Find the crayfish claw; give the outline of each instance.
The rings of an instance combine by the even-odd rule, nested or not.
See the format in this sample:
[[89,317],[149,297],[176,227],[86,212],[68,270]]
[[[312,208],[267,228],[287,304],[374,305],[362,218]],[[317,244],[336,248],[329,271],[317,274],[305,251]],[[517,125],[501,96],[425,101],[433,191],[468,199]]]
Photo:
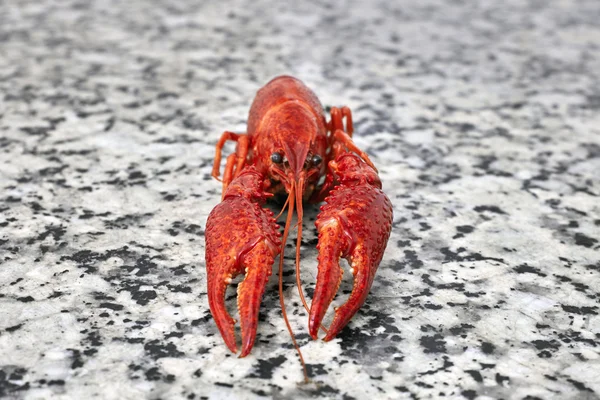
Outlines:
[[339,288],[342,279],[343,271],[339,264],[339,260],[341,255],[348,246],[347,240],[337,220],[334,217],[332,220],[326,221],[320,218],[317,222],[319,231],[319,242],[318,247],[319,251],[318,262],[319,266],[316,285],[309,314],[309,333],[313,339],[317,339],[319,328],[329,306],[333,300]]
[[258,316],[261,302],[267,282],[272,272],[272,265],[274,261],[273,254],[278,251],[270,247],[268,243],[261,242],[245,255],[242,264],[247,265],[245,278],[238,286],[238,307],[240,318],[242,342],[242,347],[240,358],[244,357],[249,354],[255,341],[258,323]]
[[317,281],[309,314],[309,333],[315,340],[323,319],[339,288],[343,272],[339,264],[340,257],[349,260],[354,280],[353,289],[346,303],[336,309],[333,321],[328,330],[324,340],[328,341],[334,338],[346,325],[363,304],[367,297],[383,254],[391,231],[392,213],[391,202],[381,189],[381,183],[376,171],[355,154],[345,153],[336,158],[335,162],[331,163],[336,182],[339,183],[325,200],[326,204],[322,208],[315,224],[319,233],[318,248],[319,248]]
[[239,312],[242,338],[242,350],[240,357],[246,356],[252,349],[256,336],[259,309],[266,285],[271,274],[274,258],[279,252],[281,247],[278,229],[271,211],[261,207],[268,195],[262,191],[263,179],[253,167],[247,167],[239,176],[233,180],[226,190],[223,201],[215,207],[208,217],[205,234],[206,240],[206,264],[208,280],[208,299],[211,312],[223,339],[230,350],[236,354],[235,322],[226,309],[225,296],[227,287],[237,275],[244,273],[246,278],[238,285],[238,294],[237,303]]
[[208,276],[208,296],[210,309],[216,324],[226,345],[233,353],[237,353],[237,347],[234,329],[235,321],[228,312],[225,305],[225,295],[226,289],[231,279],[231,275],[225,272],[230,269],[226,266],[223,268],[218,268],[218,272]]

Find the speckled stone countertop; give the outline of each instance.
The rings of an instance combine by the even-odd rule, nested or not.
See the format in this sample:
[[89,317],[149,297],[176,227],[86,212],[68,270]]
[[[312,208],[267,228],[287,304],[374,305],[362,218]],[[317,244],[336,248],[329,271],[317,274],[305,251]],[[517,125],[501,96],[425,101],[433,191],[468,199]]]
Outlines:
[[[441,2],[437,1],[302,2],[236,1],[31,1],[0,2],[0,397],[31,399],[325,398],[340,399],[597,399],[600,395],[600,5],[598,1]],[[355,142],[373,157],[394,207],[393,233],[366,305],[334,342],[312,341],[307,334],[307,318],[296,293],[291,250],[285,266],[285,300],[314,382],[302,386],[302,371],[281,316],[274,273],[263,302],[257,343],[251,355],[241,360],[226,350],[207,307],[203,230],[208,213],[219,202],[220,184],[210,177],[214,146],[223,130],[244,131],[249,106],[257,89],[276,75],[294,74],[314,89],[325,106],[351,106],[356,122]],[[301,277],[310,296],[316,272],[315,208],[307,209]]]

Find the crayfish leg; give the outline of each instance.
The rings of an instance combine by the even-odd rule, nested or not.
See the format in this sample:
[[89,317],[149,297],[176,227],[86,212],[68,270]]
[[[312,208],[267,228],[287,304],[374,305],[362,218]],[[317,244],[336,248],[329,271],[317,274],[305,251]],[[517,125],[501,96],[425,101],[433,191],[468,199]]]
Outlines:
[[[332,134],[338,129],[344,131],[351,137],[353,133],[353,126],[352,113],[349,107],[345,106],[340,109],[337,107],[332,107],[330,111],[331,119],[329,125],[329,129]],[[344,117],[346,121],[345,129],[343,121]]]
[[222,149],[227,141],[233,141],[237,143],[235,153],[228,156],[223,181],[223,197],[227,187],[234,178],[240,175],[246,163],[249,151],[249,138],[247,134],[239,134],[227,131],[225,131],[222,135],[215,148],[215,154],[211,176],[220,181],[220,167],[222,156]]

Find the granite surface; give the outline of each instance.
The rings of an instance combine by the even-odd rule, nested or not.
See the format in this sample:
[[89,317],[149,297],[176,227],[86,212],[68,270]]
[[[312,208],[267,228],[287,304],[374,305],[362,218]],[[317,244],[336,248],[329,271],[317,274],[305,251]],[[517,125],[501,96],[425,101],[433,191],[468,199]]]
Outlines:
[[[600,392],[600,7],[599,1],[341,1],[318,2],[222,1],[8,1],[0,2],[0,397],[31,399],[322,398],[461,399],[598,399]],[[300,366],[281,316],[274,274],[262,306],[257,343],[251,355],[241,360],[226,350],[207,307],[203,230],[208,213],[219,202],[220,184],[209,177],[215,144],[223,130],[244,131],[248,108],[257,89],[279,73],[295,75],[315,90],[325,106],[351,106],[356,120],[356,143],[373,157],[394,207],[393,233],[367,303],[334,342],[312,341],[307,334],[307,319],[294,285],[292,251],[286,261],[285,300],[314,382],[303,386]],[[316,268],[315,229],[316,208],[307,209],[301,276],[310,296]]]

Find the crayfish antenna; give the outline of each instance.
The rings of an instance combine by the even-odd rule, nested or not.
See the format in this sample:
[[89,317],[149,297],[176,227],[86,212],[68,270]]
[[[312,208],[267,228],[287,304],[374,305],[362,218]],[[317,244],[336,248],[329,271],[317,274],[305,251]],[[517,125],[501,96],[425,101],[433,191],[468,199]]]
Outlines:
[[309,383],[309,378],[307,368],[301,351],[296,341],[291,325],[287,316],[284,299],[283,290],[283,273],[284,251],[293,215],[294,207],[295,186],[293,183],[289,195],[289,207],[282,239],[279,266],[279,288],[280,306],[281,304],[283,318],[291,337],[294,346],[299,356],[303,370],[305,383]]
[[297,225],[297,232],[296,255],[295,263],[296,275],[296,279],[297,287],[301,300],[306,311],[309,312],[309,307],[307,303],[302,289],[302,285],[300,273],[300,254],[302,237],[303,219],[303,212],[302,197],[304,186],[304,174],[301,174],[297,184],[296,196],[297,210],[297,216],[298,220]]

